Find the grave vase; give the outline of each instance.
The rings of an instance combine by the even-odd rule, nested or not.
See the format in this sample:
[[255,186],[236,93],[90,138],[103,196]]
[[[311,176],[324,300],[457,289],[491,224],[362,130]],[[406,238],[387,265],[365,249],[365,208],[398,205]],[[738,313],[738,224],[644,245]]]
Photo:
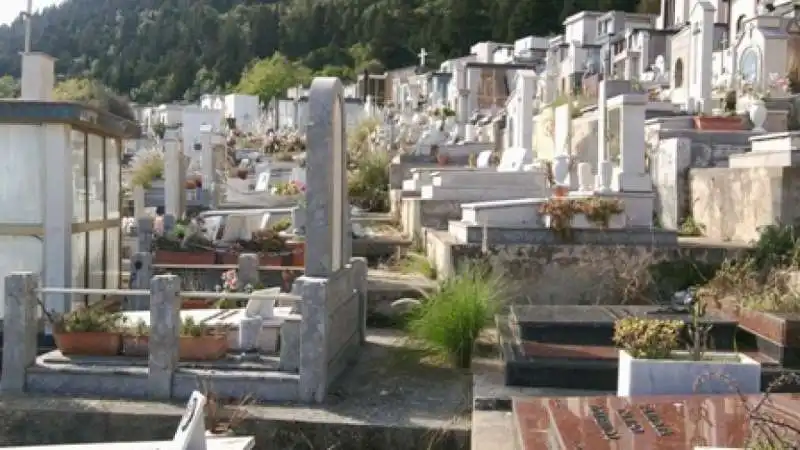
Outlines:
[[563,185],[567,185],[566,181],[569,174],[569,156],[561,154],[554,157],[553,162],[553,178],[556,184],[560,186]]
[[751,120],[754,126],[753,131],[764,132],[766,131],[763,126],[767,118],[768,111],[764,102],[762,99],[754,99],[750,104],[748,108],[748,113]]

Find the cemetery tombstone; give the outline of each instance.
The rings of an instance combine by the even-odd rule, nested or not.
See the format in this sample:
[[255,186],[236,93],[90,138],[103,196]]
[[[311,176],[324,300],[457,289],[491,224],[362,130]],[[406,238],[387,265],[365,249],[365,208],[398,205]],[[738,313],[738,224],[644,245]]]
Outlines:
[[183,415],[173,438],[174,450],[206,450],[205,419],[205,414],[204,409],[207,401],[206,397],[197,391],[194,391],[189,400],[185,411]]
[[338,271],[350,260],[351,236],[348,232],[350,208],[346,189],[344,101],[342,83],[336,78],[323,77],[315,79],[309,92],[309,108],[313,126],[309,126],[307,132],[307,180],[305,229],[306,237],[305,274],[310,277],[326,277]]
[[713,5],[705,0],[699,0],[692,5],[691,16],[691,36],[689,67],[689,110],[696,113],[711,114],[711,98],[712,92],[711,80],[713,67],[712,62],[714,23],[714,15],[715,9]]

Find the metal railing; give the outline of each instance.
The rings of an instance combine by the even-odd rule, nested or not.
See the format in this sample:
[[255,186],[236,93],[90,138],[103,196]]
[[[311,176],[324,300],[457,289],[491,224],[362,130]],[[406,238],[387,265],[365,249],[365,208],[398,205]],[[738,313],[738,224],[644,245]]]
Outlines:
[[[70,288],[44,287],[34,291],[41,294],[63,294],[86,295],[93,295],[146,296],[150,296],[152,291],[141,289],[110,289],[88,288]],[[177,293],[179,298],[231,299],[236,300],[252,300],[260,297],[264,297],[263,300],[267,300],[266,296],[260,296],[254,293],[234,292],[187,291],[181,291]],[[300,301],[301,297],[287,293],[279,293],[273,298],[277,300],[286,300],[296,302]]]

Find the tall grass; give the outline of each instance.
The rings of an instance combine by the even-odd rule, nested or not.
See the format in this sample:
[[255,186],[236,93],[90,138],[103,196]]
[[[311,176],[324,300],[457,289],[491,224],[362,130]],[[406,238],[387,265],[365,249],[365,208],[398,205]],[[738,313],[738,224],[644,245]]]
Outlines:
[[487,271],[474,266],[463,268],[455,277],[441,281],[437,290],[427,295],[423,303],[413,315],[409,323],[409,334],[429,349],[450,358],[454,364],[461,368],[470,368],[474,343],[487,325],[504,298],[504,292],[502,280]]
[[372,212],[385,212],[389,210],[389,170],[390,156],[385,152],[368,152],[360,154],[359,158],[350,162],[352,167],[348,175],[348,191],[351,203],[365,210]]

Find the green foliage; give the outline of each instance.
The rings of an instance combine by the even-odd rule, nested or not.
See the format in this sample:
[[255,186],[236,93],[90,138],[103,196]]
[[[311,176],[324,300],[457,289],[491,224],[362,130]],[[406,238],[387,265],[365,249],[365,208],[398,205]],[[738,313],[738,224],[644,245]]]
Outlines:
[[789,263],[798,256],[798,230],[795,226],[787,225],[777,224],[762,227],[757,241],[753,243],[753,247],[751,251],[751,256],[757,268],[761,269]]
[[60,332],[68,333],[91,332],[111,332],[118,331],[123,320],[121,313],[110,313],[105,311],[101,308],[92,306],[77,309],[53,319],[53,328]]
[[[473,43],[481,41],[509,42],[530,34],[544,36],[562,30],[562,18],[581,10],[634,10],[637,0],[573,0],[566,2],[545,2],[538,0],[359,0],[310,1],[306,0],[260,1],[230,0],[152,0],[146,1],[68,0],[60,6],[46,9],[33,19],[33,48],[56,56],[58,73],[70,77],[93,78],[140,103],[157,103],[183,99],[192,100],[201,94],[228,91],[240,84],[240,77],[251,61],[267,59],[279,52],[294,61],[300,61],[311,70],[330,74],[334,67],[342,67],[342,75],[359,74],[365,70],[382,71],[383,67],[396,68],[417,64],[417,52],[423,46],[430,54],[431,67],[445,59],[466,54]],[[20,77],[20,53],[24,42],[24,23],[17,20],[9,26],[0,26],[0,73]],[[261,90],[253,86],[261,83],[246,82],[267,99],[279,83],[266,82]]]
[[351,203],[365,210],[372,212],[387,212],[389,208],[389,170],[390,158],[386,152],[367,152],[361,154],[358,160],[350,160],[351,169],[348,174],[348,192]]
[[20,85],[16,79],[9,75],[4,76],[0,77],[0,99],[7,98],[15,98],[19,96],[20,90]]
[[97,81],[85,78],[72,78],[61,82],[56,85],[53,92],[54,98],[59,100],[72,101],[84,103],[95,108],[107,111],[120,117],[130,120],[135,120],[135,116],[129,102],[112,91],[101,83]]
[[180,337],[200,337],[210,335],[212,334],[212,329],[208,326],[202,323],[196,322],[192,316],[188,316],[181,322],[180,333]]
[[651,359],[664,359],[669,357],[672,351],[677,349],[680,332],[684,325],[682,321],[645,319],[633,317],[618,320],[615,324],[613,341],[634,358]]
[[399,270],[403,273],[410,274],[420,274],[429,279],[436,279],[437,275],[436,267],[433,264],[424,254],[410,252],[403,256],[398,265]]
[[271,226],[271,230],[277,233],[279,233],[283,231],[285,231],[290,228],[292,224],[291,219],[287,218],[285,218],[280,220]]
[[703,236],[705,229],[704,225],[696,221],[692,216],[687,216],[681,224],[679,228],[678,232],[680,236],[696,237]]
[[308,84],[311,79],[311,71],[298,63],[290,61],[280,53],[276,53],[271,57],[254,61],[243,73],[236,89],[239,93],[258,96],[264,104],[276,97],[282,96],[286,90],[299,84]]
[[503,280],[475,266],[470,266],[463,269],[456,275],[440,282],[438,289],[426,296],[425,300],[409,321],[409,331],[411,336],[425,345],[431,350],[449,357],[460,367],[466,368],[470,366],[473,347],[475,342],[501,304],[506,300]]

